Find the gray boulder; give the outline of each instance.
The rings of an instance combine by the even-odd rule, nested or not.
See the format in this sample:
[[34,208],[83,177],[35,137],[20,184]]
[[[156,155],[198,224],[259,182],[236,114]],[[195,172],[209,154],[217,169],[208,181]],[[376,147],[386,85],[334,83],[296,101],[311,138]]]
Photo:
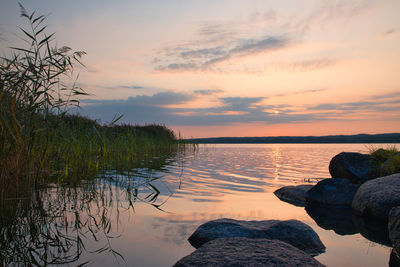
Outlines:
[[395,207],[390,210],[389,216],[388,227],[389,233],[389,237],[392,242],[394,251],[396,252],[399,257],[400,255],[400,205],[399,207]]
[[343,178],[328,178],[330,179],[325,179],[319,182],[312,188],[306,193],[306,199],[307,203],[313,205],[317,205],[325,207],[350,207],[352,203],[353,198],[357,190],[358,186],[352,183],[348,180]]
[[305,197],[308,190],[309,190],[314,186],[310,184],[304,184],[306,185],[290,186],[286,186],[279,189],[274,192],[275,195],[281,200],[287,202],[296,206],[300,206],[304,207],[306,203]]
[[337,178],[345,178],[349,180],[353,183],[363,183],[368,180],[376,178],[377,174],[373,167],[373,162],[371,156],[367,154],[363,154],[351,152],[342,152],[331,159],[329,166],[329,171],[332,177]]
[[236,238],[221,238],[208,242],[192,253],[178,261],[174,266],[177,267],[200,266],[277,266],[281,267],[304,266],[324,266],[309,255],[302,251],[286,243],[277,240],[257,239],[252,239],[240,237]]
[[372,218],[383,221],[388,221],[389,212],[393,207],[400,206],[400,173],[399,173],[379,178],[369,181],[361,185],[357,191],[353,199],[352,206],[354,212],[358,215]]
[[193,246],[197,248],[214,239],[232,237],[261,238],[280,240],[288,243],[302,250],[311,255],[317,255],[325,251],[325,247],[319,237],[311,227],[301,222],[296,220],[280,221],[276,220],[254,221],[244,221],[229,219],[218,219],[200,225],[194,233],[188,239]]

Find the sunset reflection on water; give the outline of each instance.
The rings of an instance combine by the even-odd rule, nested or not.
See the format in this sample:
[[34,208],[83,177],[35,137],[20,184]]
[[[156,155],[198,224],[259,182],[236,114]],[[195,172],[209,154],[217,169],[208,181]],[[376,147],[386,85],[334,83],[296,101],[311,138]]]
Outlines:
[[[55,186],[40,193],[40,200],[46,214],[42,221],[36,220],[30,222],[52,234],[56,228],[64,232],[55,239],[81,241],[85,248],[79,251],[77,260],[73,264],[79,264],[87,261],[94,266],[112,266],[116,265],[139,266],[171,266],[181,258],[191,253],[195,249],[186,241],[199,225],[207,221],[220,218],[231,218],[241,220],[282,220],[297,219],[311,226],[318,234],[326,247],[326,252],[316,257],[322,263],[328,266],[387,266],[391,248],[382,244],[389,245],[379,225],[372,227],[363,220],[347,213],[337,214],[333,211],[313,209],[309,210],[280,201],[272,192],[283,186],[303,184],[316,178],[329,177],[328,167],[330,159],[339,152],[346,151],[366,152],[369,148],[365,145],[293,144],[289,145],[266,144],[264,145],[205,145],[178,155],[172,155],[165,165],[157,169],[138,168],[134,177],[126,177],[122,174],[111,173],[96,184],[74,188],[64,188]],[[20,234],[25,232],[30,223],[29,217],[20,217],[27,220],[25,225],[18,226],[21,220],[10,225],[10,229],[19,229]],[[5,246],[19,248],[19,243],[6,244]],[[20,246],[25,246],[25,235],[16,241],[22,241]],[[35,209],[28,209],[34,216],[38,216]],[[74,255],[75,247],[71,246],[69,251]],[[77,229],[73,227],[77,222],[81,223]],[[65,231],[59,225],[66,225]],[[131,193],[138,189],[137,195]],[[61,206],[66,209],[59,212]]]
[[[328,170],[329,161],[335,155],[343,151],[352,151],[367,152],[367,145],[308,145],[274,145],[210,145],[199,148],[195,155],[190,155],[185,158],[182,176],[178,179],[175,174],[177,170],[173,171],[162,180],[163,185],[172,189],[173,194],[163,206],[166,213],[162,213],[146,208],[148,215],[147,220],[151,221],[152,229],[158,234],[153,243],[159,246],[159,242],[165,242],[165,249],[169,250],[170,265],[180,258],[195,250],[188,244],[187,239],[198,226],[207,221],[220,218],[230,218],[244,220],[297,219],[309,225],[316,231],[327,248],[326,252],[316,257],[320,261],[328,266],[386,266],[389,260],[390,248],[370,241],[358,233],[351,235],[338,235],[332,230],[326,230],[318,226],[302,207],[297,207],[281,201],[272,193],[277,189],[287,185],[305,184],[304,179],[330,177]],[[143,212],[138,212],[138,216],[142,216]]]

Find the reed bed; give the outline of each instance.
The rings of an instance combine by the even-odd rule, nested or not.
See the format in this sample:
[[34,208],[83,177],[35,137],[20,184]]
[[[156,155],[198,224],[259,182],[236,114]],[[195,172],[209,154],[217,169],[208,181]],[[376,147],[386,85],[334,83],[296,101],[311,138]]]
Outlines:
[[24,190],[19,188],[29,188],[50,182],[75,184],[83,180],[93,179],[110,170],[125,172],[130,171],[137,160],[145,161],[168,151],[180,149],[183,144],[177,139],[172,131],[161,125],[136,126],[132,125],[116,125],[117,120],[107,125],[100,125],[97,121],[77,115],[70,114],[71,107],[79,106],[79,97],[87,93],[76,85],[77,75],[73,70],[79,65],[83,65],[80,58],[86,53],[82,51],[73,52],[71,48],[64,46],[60,48],[54,45],[55,33],[46,34],[45,16],[36,16],[34,12],[29,14],[20,3],[21,17],[27,21],[29,27],[21,29],[26,47],[12,47],[8,57],[0,57],[0,199],[1,203],[7,198],[19,198]]

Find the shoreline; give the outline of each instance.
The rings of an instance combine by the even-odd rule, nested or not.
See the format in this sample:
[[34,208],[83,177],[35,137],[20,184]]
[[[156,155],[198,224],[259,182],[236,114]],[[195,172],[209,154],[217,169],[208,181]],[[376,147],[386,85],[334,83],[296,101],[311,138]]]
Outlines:
[[383,134],[374,134],[340,135],[316,136],[285,136],[263,137],[222,137],[200,138],[195,138],[185,139],[185,141],[200,144],[353,144],[351,143],[358,144],[395,144],[400,143],[400,133],[387,133]]

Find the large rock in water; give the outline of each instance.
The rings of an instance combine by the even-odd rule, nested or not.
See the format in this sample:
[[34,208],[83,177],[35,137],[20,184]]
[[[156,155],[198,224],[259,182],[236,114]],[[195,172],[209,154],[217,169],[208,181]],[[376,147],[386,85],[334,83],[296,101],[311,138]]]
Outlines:
[[193,246],[197,248],[214,239],[232,237],[261,238],[280,240],[288,243],[302,250],[311,255],[317,255],[325,251],[325,247],[319,237],[311,227],[301,222],[296,220],[280,221],[276,220],[254,221],[244,221],[229,219],[219,219],[207,222],[199,226],[195,232],[188,239]]
[[296,206],[305,206],[306,202],[305,198],[307,191],[311,189],[314,185],[306,184],[305,185],[291,186],[286,186],[279,189],[274,192],[275,195],[281,200],[287,202]]
[[275,266],[279,267],[308,266],[324,266],[309,255],[302,251],[286,243],[277,240],[257,239],[252,239],[240,237],[238,238],[220,238],[209,242],[205,244],[191,254],[178,261],[174,266],[178,267],[199,266],[230,266]]
[[342,178],[329,178],[323,180],[319,182],[312,188],[306,193],[306,198],[307,204],[323,206],[324,207],[351,207],[352,201],[355,194],[359,186],[352,184],[349,180]]
[[372,218],[377,219],[383,221],[388,221],[388,216],[390,211],[393,207],[400,206],[400,173],[399,173],[379,178],[369,181],[361,185],[357,191],[353,199],[352,206],[354,212],[358,215]]
[[342,152],[331,159],[329,166],[329,171],[332,177],[337,178],[344,178],[348,179],[353,183],[362,183],[366,181],[377,177],[377,173],[373,168],[373,162],[371,156],[367,154],[363,154],[351,152]]
[[393,248],[399,259],[400,255],[400,206],[392,208],[389,214],[388,231],[389,229],[389,237],[392,242],[393,246]]

